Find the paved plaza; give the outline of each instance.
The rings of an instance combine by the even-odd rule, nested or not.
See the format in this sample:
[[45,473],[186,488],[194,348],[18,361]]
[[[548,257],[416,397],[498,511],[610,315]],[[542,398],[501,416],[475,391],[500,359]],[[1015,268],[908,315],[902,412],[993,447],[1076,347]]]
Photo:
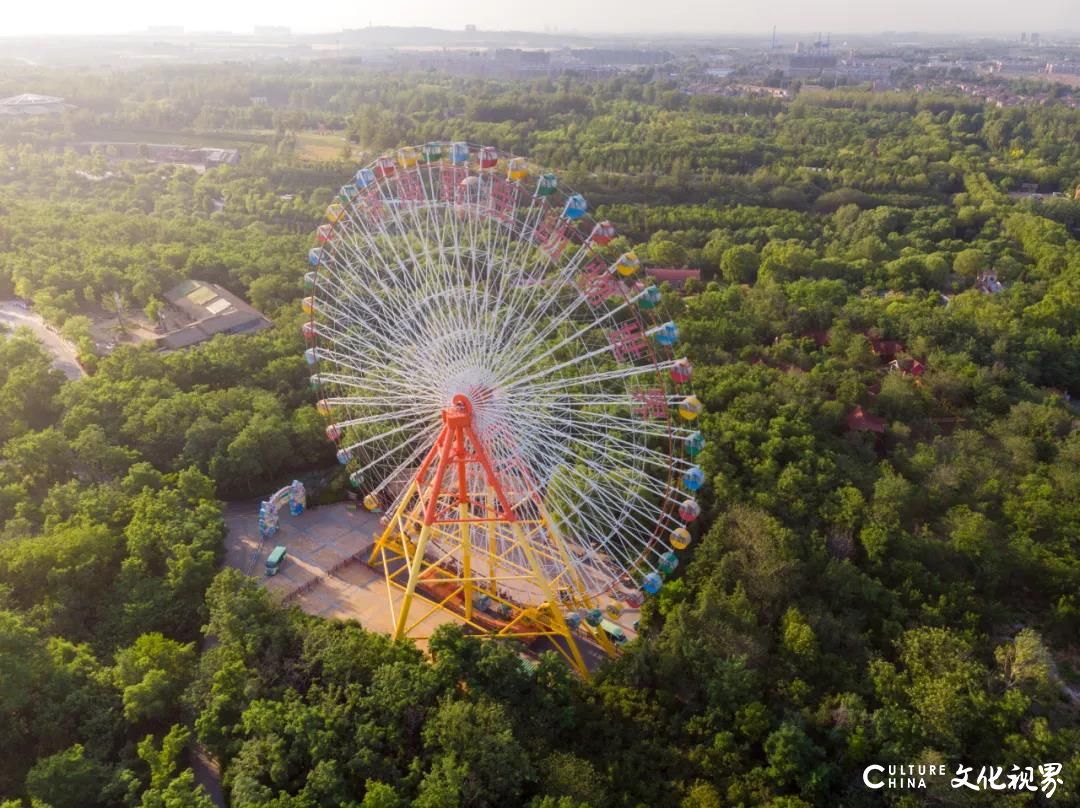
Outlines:
[[[258,502],[228,503],[225,514],[228,531],[226,542],[226,564],[257,579],[279,599],[287,598],[308,613],[331,619],[355,619],[366,629],[389,634],[394,629],[390,608],[391,601],[396,615],[404,594],[396,587],[389,590],[382,575],[365,564],[377,534],[381,514],[373,514],[351,503],[340,503],[312,508],[297,518],[289,515],[287,507],[282,509],[277,535],[260,543],[258,527]],[[461,622],[452,612],[431,608],[431,604],[419,598],[409,612],[410,636],[427,637],[440,623]],[[275,576],[265,576],[265,559],[278,544],[287,547],[286,559]],[[591,668],[600,662],[600,651],[592,643],[582,640],[580,644]],[[630,636],[637,611],[627,609],[619,621]],[[418,646],[426,649],[426,641],[419,639]],[[606,605],[611,599],[603,597],[600,605]]]
[[[390,595],[383,576],[361,562],[351,563],[337,569],[346,560],[359,553],[364,562],[373,545],[375,532],[379,529],[379,516],[347,502],[316,507],[295,518],[282,509],[278,534],[260,545],[258,526],[258,502],[229,503],[226,509],[226,520],[228,527],[226,563],[260,580],[270,592],[282,599],[308,584],[309,589],[289,599],[308,613],[334,619],[355,619],[366,629],[387,633],[393,630],[389,608]],[[452,614],[439,611],[425,618],[413,633],[426,637],[441,623],[456,621]],[[265,576],[265,561],[270,552],[279,544],[287,547],[287,557],[276,576]],[[411,610],[410,624],[429,607],[418,601]],[[395,588],[392,594],[396,611],[403,594]]]

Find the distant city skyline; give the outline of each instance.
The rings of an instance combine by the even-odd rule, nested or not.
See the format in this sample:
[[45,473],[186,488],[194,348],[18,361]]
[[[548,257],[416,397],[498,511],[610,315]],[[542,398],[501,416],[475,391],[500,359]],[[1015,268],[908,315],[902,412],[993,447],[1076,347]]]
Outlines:
[[123,0],[88,3],[83,0],[57,0],[45,7],[18,0],[4,11],[0,36],[136,33],[153,26],[180,26],[189,31],[231,31],[238,34],[251,33],[255,26],[287,26],[295,33],[316,33],[377,26],[424,26],[460,30],[469,23],[483,30],[557,31],[598,36],[617,33],[770,34],[774,24],[782,41],[791,42],[795,33],[818,31],[839,34],[898,32],[1003,34],[1076,30],[1077,18],[1066,10],[1078,0],[1044,0],[1029,4],[962,0],[912,0],[890,4],[856,3],[851,0],[771,0],[731,0],[724,4],[711,0],[593,0],[539,0],[530,3],[487,0],[457,3],[418,0],[402,3],[376,3],[353,0],[323,0],[312,5],[282,0],[236,0],[230,3],[190,0],[182,4],[152,4]]

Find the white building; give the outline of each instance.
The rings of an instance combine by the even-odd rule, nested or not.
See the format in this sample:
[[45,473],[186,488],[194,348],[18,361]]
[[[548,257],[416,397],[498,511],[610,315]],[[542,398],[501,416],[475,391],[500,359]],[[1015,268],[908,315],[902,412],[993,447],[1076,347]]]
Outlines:
[[30,115],[28,116],[58,114],[69,107],[62,98],[35,94],[21,94],[0,100],[0,115]]
[[215,284],[192,280],[188,280],[165,293],[164,297],[171,307],[168,318],[173,328],[158,339],[159,347],[168,350],[183,348],[209,339],[217,334],[255,333],[271,326],[271,322],[259,312],[232,293]]

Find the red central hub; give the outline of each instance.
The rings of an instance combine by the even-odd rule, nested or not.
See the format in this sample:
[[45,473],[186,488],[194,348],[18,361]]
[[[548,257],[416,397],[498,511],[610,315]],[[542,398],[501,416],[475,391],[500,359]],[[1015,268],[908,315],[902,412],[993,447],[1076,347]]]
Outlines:
[[472,410],[472,406],[468,398],[462,394],[458,394],[453,397],[453,406],[443,410],[443,418],[444,422],[448,427],[455,428],[463,428],[471,425]]

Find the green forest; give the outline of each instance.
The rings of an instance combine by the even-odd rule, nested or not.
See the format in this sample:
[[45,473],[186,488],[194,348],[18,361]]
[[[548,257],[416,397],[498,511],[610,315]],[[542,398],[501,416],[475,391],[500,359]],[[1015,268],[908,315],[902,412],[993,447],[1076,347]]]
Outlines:
[[[56,117],[0,121],[0,301],[18,296],[77,346],[88,376],[68,382],[28,330],[0,333],[0,800],[1,808],[209,808],[213,800],[195,781],[189,750],[197,743],[219,766],[230,806],[285,808],[638,808],[1080,804],[1080,405],[1080,200],[1080,111],[1053,105],[1000,109],[960,96],[838,90],[800,94],[791,101],[687,95],[662,73],[504,82],[367,72],[316,62],[306,65],[167,66],[98,74],[31,68],[0,77],[0,96],[32,90],[64,97],[77,108]],[[552,655],[527,671],[513,648],[441,628],[425,656],[411,644],[276,604],[256,580],[224,568],[224,503],[261,496],[292,476],[337,469],[309,388],[298,301],[313,231],[358,158],[433,139],[490,143],[557,170],[621,233],[615,244],[656,266],[701,268],[702,280],[665,293],[704,406],[704,511],[677,573],[643,609],[640,637],[586,682]],[[90,336],[88,314],[118,301],[153,313],[165,291],[187,277],[220,284],[264,311],[275,326],[255,335],[222,336],[175,354],[126,344],[103,353]],[[1056,793],[954,789],[941,777],[926,792],[868,791],[861,777],[866,765],[915,764],[1019,768],[1061,763]],[[240,148],[240,163],[207,170],[115,158],[103,141],[178,142]],[[302,160],[297,136],[321,126],[342,135],[339,160]],[[318,502],[344,498],[341,473],[316,493]],[[1062,196],[1033,199],[1009,195],[1029,183]]]

